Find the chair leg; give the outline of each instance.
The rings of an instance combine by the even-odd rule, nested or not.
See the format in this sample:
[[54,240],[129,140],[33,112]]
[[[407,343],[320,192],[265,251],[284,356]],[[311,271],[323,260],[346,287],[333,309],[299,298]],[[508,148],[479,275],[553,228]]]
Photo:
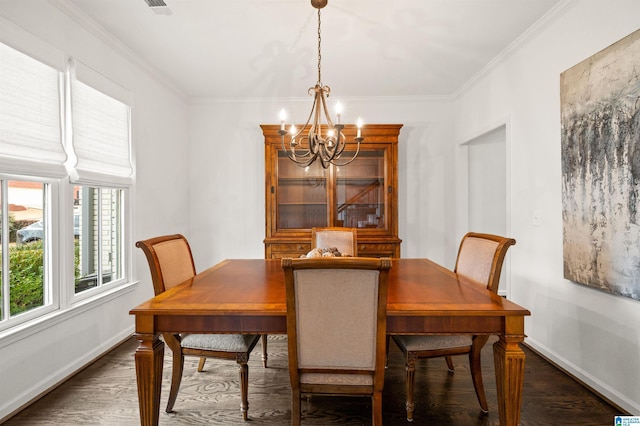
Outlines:
[[375,391],[372,397],[372,426],[382,426],[383,422],[382,421],[382,391]]
[[452,359],[452,357],[448,355],[446,355],[445,358],[449,372],[453,373],[454,371],[454,365]]
[[197,370],[198,372],[202,372],[203,371],[206,359],[206,357],[200,357],[198,366]]
[[469,354],[470,369],[474,386],[478,401],[481,407],[481,409],[484,413],[488,413],[488,406],[484,389],[481,366],[481,350],[488,340],[488,336],[474,336],[472,348],[471,352]]
[[407,421],[411,422],[413,421],[414,401],[414,392],[415,370],[416,363],[418,358],[416,354],[411,352],[407,352],[406,359],[406,401]]
[[292,389],[292,400],[291,405],[292,409],[291,414],[291,426],[300,426],[301,422],[301,395],[299,389],[297,390]]
[[168,400],[166,408],[166,412],[169,413],[173,411],[173,407],[175,403],[181,382],[182,372],[183,374],[184,357],[181,352],[175,351],[172,355],[173,361],[171,382]]
[[237,353],[236,356],[236,360],[239,366],[239,373],[241,396],[241,406],[240,406],[244,421],[248,420],[248,409],[249,405],[248,400],[248,358],[247,354],[243,353]]
[[386,337],[386,345],[385,364],[385,369],[389,368],[388,367],[389,350],[390,340],[390,335],[387,334]]
[[267,368],[268,353],[267,352],[267,336],[268,335],[265,334],[261,335],[262,356],[263,368]]

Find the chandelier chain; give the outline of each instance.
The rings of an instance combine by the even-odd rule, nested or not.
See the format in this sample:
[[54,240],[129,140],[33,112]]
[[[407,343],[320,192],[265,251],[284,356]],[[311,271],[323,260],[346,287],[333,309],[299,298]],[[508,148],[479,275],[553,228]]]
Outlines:
[[318,8],[318,31],[317,29],[318,37],[318,82],[317,82],[319,86],[322,86],[321,77],[321,15],[321,10],[322,9]]

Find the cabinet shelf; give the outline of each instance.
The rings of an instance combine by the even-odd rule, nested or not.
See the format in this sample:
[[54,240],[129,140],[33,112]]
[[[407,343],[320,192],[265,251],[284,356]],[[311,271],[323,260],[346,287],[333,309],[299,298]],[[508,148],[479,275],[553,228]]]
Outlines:
[[326,206],[326,202],[278,202],[278,206],[290,206],[309,205],[319,205]]
[[362,182],[363,183],[368,183],[377,182],[381,184],[384,183],[384,178],[377,176],[373,176],[369,177],[340,177],[335,180],[339,184],[358,183]]
[[293,185],[312,186],[310,187],[319,186],[326,186],[326,179],[321,180],[317,180],[308,178],[303,179],[299,178],[278,178],[278,184],[283,185]]

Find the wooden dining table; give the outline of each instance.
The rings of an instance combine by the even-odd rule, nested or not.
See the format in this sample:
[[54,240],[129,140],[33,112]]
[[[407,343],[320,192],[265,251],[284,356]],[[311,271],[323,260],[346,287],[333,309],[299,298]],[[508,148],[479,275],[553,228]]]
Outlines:
[[[141,425],[158,425],[164,351],[164,344],[160,338],[161,333],[222,333],[287,334],[284,274],[279,259],[235,259],[223,261],[179,285],[131,309],[130,314],[135,315],[135,330],[139,345],[135,353],[135,360]],[[522,399],[525,355],[519,345],[524,339],[524,317],[531,314],[528,310],[478,285],[427,259],[393,259],[389,277],[387,315],[387,334],[474,334],[497,335],[498,339],[493,346],[498,407],[501,425],[515,426],[519,424]]]

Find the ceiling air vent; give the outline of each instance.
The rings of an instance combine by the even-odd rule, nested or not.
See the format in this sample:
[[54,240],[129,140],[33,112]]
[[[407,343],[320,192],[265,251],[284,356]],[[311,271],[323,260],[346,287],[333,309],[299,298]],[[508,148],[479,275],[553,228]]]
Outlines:
[[170,15],[173,13],[172,12],[165,2],[164,0],[144,0],[153,11],[154,13],[159,14]]

